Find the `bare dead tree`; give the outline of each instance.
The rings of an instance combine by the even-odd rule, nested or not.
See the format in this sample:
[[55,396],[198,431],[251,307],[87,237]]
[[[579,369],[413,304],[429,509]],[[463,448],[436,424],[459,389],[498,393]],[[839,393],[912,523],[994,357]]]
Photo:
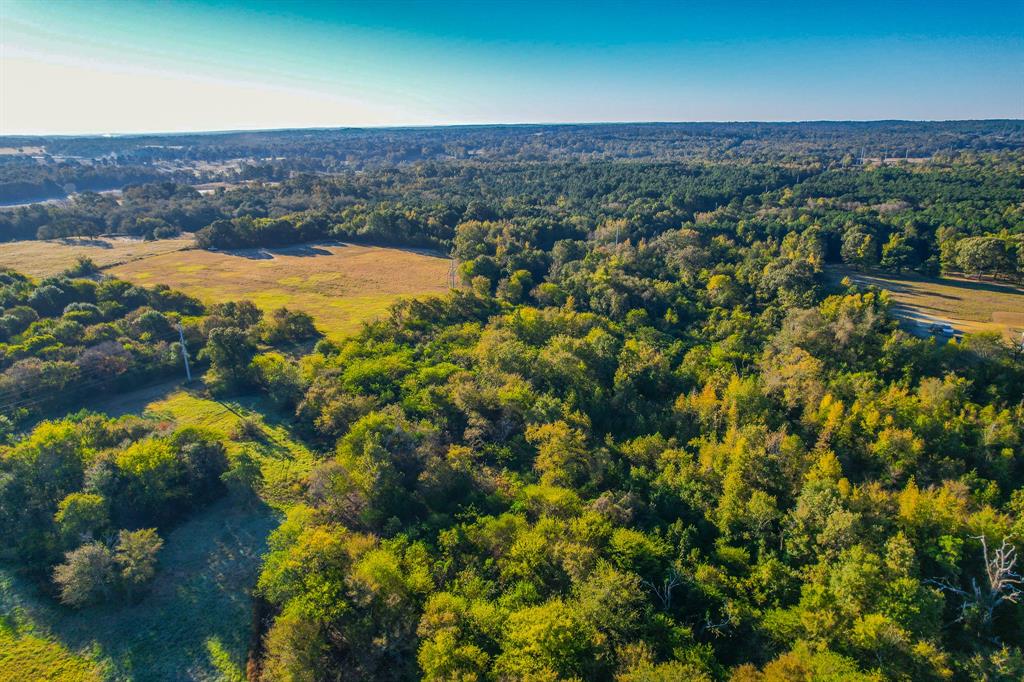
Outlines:
[[720,622],[712,622],[709,612],[705,614],[704,622],[701,628],[701,632],[708,632],[717,637],[723,635],[726,629],[731,623],[731,615],[727,614],[725,616]]
[[672,591],[682,583],[682,579],[674,568],[664,579],[661,586],[646,580],[640,581],[644,586],[651,590],[661,603],[664,610],[667,611],[671,609],[672,595]]
[[990,552],[985,535],[974,537],[980,541],[982,546],[986,581],[982,584],[972,576],[969,588],[958,587],[945,579],[933,579],[926,581],[943,591],[958,596],[961,600],[961,612],[957,622],[965,620],[969,613],[976,612],[980,614],[982,624],[987,626],[992,623],[995,610],[1004,603],[1019,603],[1024,596],[1024,579],[1016,569],[1017,555],[1016,547],[1010,542],[1010,535],[1004,538],[999,548]]
[[1018,603],[1024,594],[1022,576],[1015,570],[1017,559],[1016,547],[1009,542],[1009,537],[1004,537],[1000,547],[994,551],[990,559],[985,535],[981,535],[980,539],[982,543],[987,578],[989,583],[989,594],[992,601],[990,612],[1004,602]]

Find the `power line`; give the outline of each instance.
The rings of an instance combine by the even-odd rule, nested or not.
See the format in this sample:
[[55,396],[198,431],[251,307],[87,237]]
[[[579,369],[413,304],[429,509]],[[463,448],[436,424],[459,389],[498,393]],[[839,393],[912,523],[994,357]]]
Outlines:
[[192,382],[192,377],[189,365],[187,348],[184,336],[184,329],[181,323],[179,321],[178,328],[181,347],[181,352],[188,382]]
[[[133,366],[124,372],[112,375],[102,372],[98,369],[86,370],[77,365],[79,371],[75,385],[65,389],[77,392],[92,388],[99,388],[114,382],[137,376],[151,376],[161,371],[167,372],[169,368],[165,365],[157,365],[135,362]],[[22,390],[13,389],[0,393],[0,409],[5,410],[36,405],[44,404],[53,400],[53,396],[25,394]],[[172,339],[159,338],[158,341],[168,341]]]
[[[91,377],[86,377],[84,381],[78,381],[67,389],[71,394],[76,396],[84,391],[102,388],[116,382],[122,382],[136,377],[144,379],[149,378],[155,378],[161,374],[169,375],[172,368],[166,365],[153,365],[138,364],[122,373],[114,375],[102,375],[93,369]],[[51,395],[20,395],[15,401],[0,401],[0,412],[6,412],[20,407],[26,409],[46,405],[54,401]],[[284,352],[309,344],[309,339],[278,346],[271,346],[275,351]],[[6,395],[11,396],[19,392],[9,391]],[[191,372],[187,371],[189,379],[191,382]],[[127,393],[131,391],[119,391],[116,393]],[[183,352],[187,352],[183,346]]]
[[[92,378],[85,381],[77,381],[72,385],[66,386],[63,390],[76,394],[89,389],[101,389],[117,382],[121,382],[135,378],[152,378],[160,374],[169,374],[171,368],[165,365],[139,365],[119,374]],[[54,397],[49,395],[37,394],[24,396],[16,400],[0,404],[0,409],[6,410],[21,407],[26,408],[45,404],[54,401]]]

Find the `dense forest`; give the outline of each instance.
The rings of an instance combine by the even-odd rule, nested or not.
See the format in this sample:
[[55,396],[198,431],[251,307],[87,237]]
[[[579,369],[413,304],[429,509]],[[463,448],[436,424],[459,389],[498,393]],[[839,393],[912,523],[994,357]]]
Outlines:
[[1021,237],[1024,160],[1018,151],[918,165],[825,168],[768,164],[613,162],[530,164],[431,163],[332,176],[301,175],[281,183],[253,185],[202,195],[186,185],[164,182],[127,187],[121,198],[82,193],[68,206],[37,204],[0,213],[0,233],[12,239],[51,238],[78,235],[123,234],[153,239],[195,230],[200,247],[223,249],[282,245],[329,238],[450,249],[455,245],[457,225],[470,221],[510,224],[544,254],[558,241],[595,238],[649,239],[672,227],[687,224],[732,235],[741,224],[758,237],[780,239],[788,233],[812,227],[827,260],[896,271],[911,269],[933,274],[941,270],[1014,278],[1021,277]]
[[335,174],[432,162],[447,164],[454,162],[501,163],[589,161],[601,160],[771,162],[785,164],[848,164],[866,159],[952,158],[960,155],[1019,149],[1024,140],[1024,125],[1018,120],[919,122],[908,121],[765,123],[681,123],[428,127],[424,128],[296,130],[126,136],[68,137],[0,136],[6,148],[22,151],[22,155],[0,156],[0,206],[65,196],[72,192],[113,189],[158,179],[197,183],[215,179],[276,181],[300,173]]
[[[966,123],[711,124],[273,133],[44,141],[53,154],[114,154],[132,161],[287,156],[280,179],[201,195],[183,182],[147,182],[126,189],[121,200],[81,193],[67,206],[35,206],[0,212],[0,234],[10,239],[118,233],[157,238],[194,230],[200,248],[229,249],[334,239],[432,247],[456,259],[460,286],[443,297],[402,301],[350,339],[320,340],[310,317],[283,309],[266,315],[248,301],[208,306],[165,287],[146,289],[104,276],[85,261],[62,276],[37,281],[7,270],[0,277],[0,560],[20,567],[71,609],[132,597],[158,576],[161,538],[182,519],[223,496],[259,493],[259,475],[208,431],[88,413],[89,392],[116,392],[179,370],[183,337],[213,396],[258,394],[318,458],[270,540],[254,590],[257,631],[248,673],[253,680],[732,680],[1021,680],[1024,662],[1024,349],[993,332],[945,342],[908,334],[893,317],[890,293],[833,273],[865,270],[1024,280],[1024,124],[1011,121]],[[295,168],[317,154],[338,165]],[[890,149],[904,161],[865,161]]]
[[57,161],[50,158],[41,163],[23,156],[0,157],[0,204],[28,202],[65,197],[70,193],[119,189],[125,186],[169,179],[166,174],[156,169],[139,166],[123,166],[109,160],[99,162]]
[[159,161],[195,160],[220,161],[244,158],[283,159],[295,164],[312,164],[309,170],[336,170],[343,164],[361,166],[480,157],[489,160],[551,160],[619,158],[713,158],[718,159],[820,157],[839,158],[846,154],[876,157],[883,155],[915,157],[962,150],[989,151],[1020,147],[1024,130],[1021,120],[933,121],[829,121],[784,123],[738,122],[460,126],[362,129],[356,128],[82,137],[62,136],[5,136],[5,143],[11,147],[41,147],[54,156],[93,158],[105,157],[149,165]]

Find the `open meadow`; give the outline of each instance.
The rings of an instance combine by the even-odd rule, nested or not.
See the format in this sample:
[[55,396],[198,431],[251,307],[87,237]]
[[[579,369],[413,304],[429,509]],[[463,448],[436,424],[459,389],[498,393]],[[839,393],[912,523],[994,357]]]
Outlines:
[[194,239],[190,236],[169,239],[148,241],[124,237],[72,237],[54,240],[31,240],[0,243],[0,267],[7,267],[35,277],[45,277],[58,275],[74,265],[79,257],[90,258],[100,269],[154,256],[176,252],[194,247]]
[[47,241],[21,241],[0,244],[0,265],[37,277],[57,275],[74,265],[79,257],[91,258],[105,273],[142,285],[166,284],[210,304],[247,299],[266,311],[284,306],[311,314],[320,330],[335,340],[357,331],[362,323],[381,315],[398,297],[438,294],[447,292],[450,259],[418,250],[331,243],[230,251],[208,251],[195,248],[191,236],[174,239],[151,241],[116,238],[75,238]]
[[402,296],[442,294],[447,291],[450,262],[447,258],[412,250],[343,244],[307,244],[291,247],[220,252],[197,250],[168,253],[126,263],[109,269],[110,274],[141,285],[166,284],[209,303],[248,299],[265,311],[284,306],[311,314],[319,329],[330,337],[338,338],[357,331],[361,324],[385,312],[388,306]]
[[1024,290],[1011,284],[955,277],[929,278],[909,274],[897,276],[890,273],[860,272],[848,268],[836,267],[831,269],[831,275],[837,281],[845,276],[863,286],[875,286],[889,291],[893,301],[892,312],[909,328],[920,330],[936,323],[949,323],[960,333],[999,332],[1009,339],[1019,340],[1024,332]]
[[[194,515],[169,534],[160,561],[160,576],[149,593],[136,604],[102,606],[83,613],[56,604],[40,588],[7,568],[0,570],[0,682],[28,679],[39,680],[162,679],[243,680],[252,614],[251,594],[268,534],[284,510],[301,496],[304,477],[313,465],[313,454],[291,438],[284,424],[268,423],[257,398],[220,402],[166,383],[93,407],[112,414],[141,413],[169,424],[197,426],[214,431],[231,452],[247,446],[258,460],[263,478],[260,499],[250,506],[224,500]],[[355,332],[361,324],[381,314],[401,295],[443,294],[448,288],[449,259],[416,251],[341,244],[325,244],[228,252],[196,250],[192,237],[154,241],[114,238],[75,238],[0,244],[0,264],[39,278],[61,274],[82,257],[89,258],[105,272],[141,285],[167,284],[209,303],[250,299],[266,311],[283,306],[311,313],[322,332],[336,338]],[[264,433],[258,442],[242,445],[231,436],[244,418],[255,419]]]

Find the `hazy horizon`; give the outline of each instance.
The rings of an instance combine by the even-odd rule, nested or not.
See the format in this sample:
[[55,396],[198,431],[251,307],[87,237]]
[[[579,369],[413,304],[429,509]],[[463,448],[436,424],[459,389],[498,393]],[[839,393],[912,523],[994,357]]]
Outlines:
[[366,125],[310,126],[221,129],[159,130],[133,132],[111,131],[56,133],[2,133],[0,138],[102,137],[178,136],[183,135],[223,135],[241,133],[266,133],[300,131],[381,130],[411,130],[502,127],[508,128],[519,127],[586,126],[619,125],[625,126],[634,125],[744,125],[773,124],[782,125],[859,123],[870,124],[895,123],[946,123],[989,122],[1024,122],[1024,118],[975,118],[971,119],[819,119],[797,120],[717,120],[644,121],[640,120],[606,121],[567,121],[559,122],[541,121],[461,123],[449,124]]
[[49,3],[6,0],[0,7],[2,63],[0,135],[118,135],[296,129],[663,122],[935,121],[1024,118],[1024,38],[1015,28],[1024,23],[1024,2],[932,2],[835,4],[735,2],[711,6],[698,3],[473,3],[461,2],[317,3],[225,2],[182,0],[156,4],[119,0]]

